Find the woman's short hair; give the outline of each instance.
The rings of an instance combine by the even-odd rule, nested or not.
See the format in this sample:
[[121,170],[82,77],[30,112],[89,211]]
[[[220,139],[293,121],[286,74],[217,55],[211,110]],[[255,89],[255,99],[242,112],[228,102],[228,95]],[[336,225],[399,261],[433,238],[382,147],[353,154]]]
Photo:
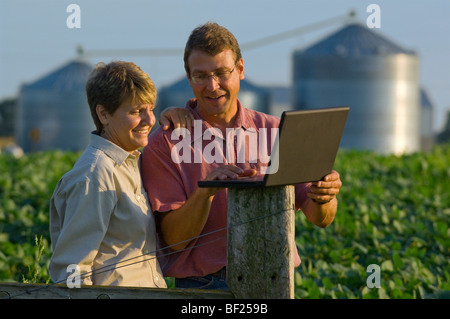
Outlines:
[[95,68],[90,74],[86,84],[86,94],[92,117],[97,129],[97,133],[100,133],[102,129],[102,124],[97,116],[96,105],[103,105],[109,114],[113,114],[124,101],[131,99],[132,102],[138,104],[155,104],[156,96],[156,89],[153,82],[148,75],[132,62],[116,61],[107,64],[103,63],[98,63]]
[[190,69],[188,63],[188,59],[193,49],[198,49],[212,56],[214,56],[223,51],[229,48],[235,55],[235,62],[238,62],[242,57],[238,42],[234,36],[229,30],[222,26],[221,26],[214,22],[208,22],[207,24],[201,25],[193,30],[190,35],[186,44],[184,54],[184,65],[187,75],[190,76]]

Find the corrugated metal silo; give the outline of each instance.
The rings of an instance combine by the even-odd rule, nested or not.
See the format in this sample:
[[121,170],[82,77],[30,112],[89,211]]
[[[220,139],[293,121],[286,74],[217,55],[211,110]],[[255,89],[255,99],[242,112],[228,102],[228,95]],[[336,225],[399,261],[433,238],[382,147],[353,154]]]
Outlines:
[[295,109],[303,109],[344,105],[350,105],[350,111],[340,147],[371,150],[381,153],[393,153],[398,154],[418,151],[420,147],[420,105],[418,56],[413,52],[403,48],[363,25],[357,23],[348,25],[316,44],[304,50],[293,52],[293,105]]
[[81,61],[72,61],[31,84],[23,85],[20,90],[16,128],[16,137],[17,143],[25,152],[40,151],[54,149],[79,151],[86,147],[90,139],[89,135],[95,128],[87,101],[85,87],[88,76],[93,67]]
[[270,109],[270,96],[269,91],[265,88],[263,88],[254,84],[250,81],[246,79],[240,81],[240,89],[238,94],[238,98],[244,107],[265,113],[269,113]]
[[[188,100],[195,97],[190,86],[187,78],[183,76],[183,78],[168,86],[164,87],[159,90],[156,104],[155,113],[156,118],[159,119],[160,114],[166,107],[173,106],[184,107]],[[240,90],[238,94],[238,98],[244,107],[267,113],[269,109],[269,105],[270,101],[269,96],[269,91],[264,88],[255,85],[248,80],[246,79],[240,81]]]
[[426,90],[422,88],[420,91],[421,97],[421,112],[420,116],[421,138],[421,150],[426,151],[431,150],[434,144],[435,140],[435,134],[433,130],[433,126],[434,108]]
[[187,101],[195,97],[189,84],[189,82],[185,76],[179,80],[169,85],[163,87],[157,90],[157,96],[156,105],[154,113],[156,118],[157,124],[161,113],[165,108],[175,106],[180,107],[184,107]]

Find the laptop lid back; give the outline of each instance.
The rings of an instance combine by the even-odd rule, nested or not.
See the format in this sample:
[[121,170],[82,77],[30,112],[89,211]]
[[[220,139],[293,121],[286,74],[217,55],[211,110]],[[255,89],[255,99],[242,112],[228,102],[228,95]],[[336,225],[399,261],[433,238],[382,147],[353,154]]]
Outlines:
[[290,111],[283,112],[281,119],[278,143],[275,143],[271,156],[271,160],[269,168],[265,176],[265,186],[285,185],[316,181],[320,180],[332,170],[341,139],[347,117],[350,107],[344,106],[342,107],[336,107],[304,110]]

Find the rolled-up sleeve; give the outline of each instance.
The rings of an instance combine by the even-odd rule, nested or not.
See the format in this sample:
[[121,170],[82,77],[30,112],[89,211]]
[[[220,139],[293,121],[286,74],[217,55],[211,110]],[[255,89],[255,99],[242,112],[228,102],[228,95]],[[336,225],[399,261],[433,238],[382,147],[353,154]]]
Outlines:
[[[86,179],[72,184],[67,188],[62,187],[63,180],[59,182],[56,188],[57,190],[52,197],[50,203],[50,216],[53,222],[50,230],[52,238],[52,242],[53,254],[50,262],[49,271],[51,277],[54,282],[64,281],[70,274],[66,269],[71,263],[80,266],[81,284],[92,285],[91,275],[94,260],[107,230],[110,218],[117,200],[115,193],[102,188],[97,183],[86,178]],[[83,274],[87,274],[84,278]]]
[[176,163],[171,159],[171,146],[163,134],[155,138],[153,138],[149,144],[144,150],[142,157],[141,174],[144,187],[149,196],[149,200],[153,211],[159,211],[164,212],[177,209],[183,205],[187,199],[188,195],[182,180],[180,169]]

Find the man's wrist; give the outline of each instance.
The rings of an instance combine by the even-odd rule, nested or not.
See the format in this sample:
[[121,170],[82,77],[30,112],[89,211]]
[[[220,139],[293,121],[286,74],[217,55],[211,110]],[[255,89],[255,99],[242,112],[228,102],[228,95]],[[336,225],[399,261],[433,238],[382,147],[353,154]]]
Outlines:
[[313,198],[310,198],[313,202],[319,205],[323,205],[329,203],[335,199],[335,197],[331,198],[331,199],[327,201],[322,201],[324,200],[319,201]]
[[315,203],[319,205],[322,205],[327,203],[329,202],[325,202],[321,201],[320,202],[315,199],[311,198],[311,200]]

